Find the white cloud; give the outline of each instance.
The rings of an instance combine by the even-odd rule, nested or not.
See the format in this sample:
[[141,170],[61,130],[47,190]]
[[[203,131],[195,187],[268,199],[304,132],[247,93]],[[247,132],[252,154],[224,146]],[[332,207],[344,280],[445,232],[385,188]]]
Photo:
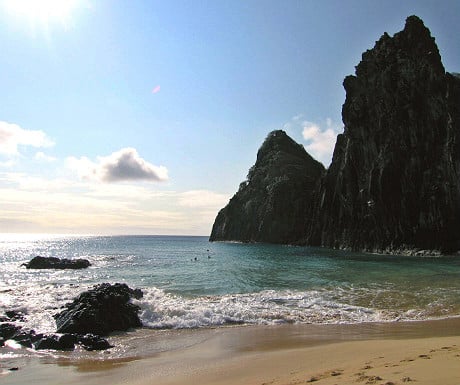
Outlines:
[[314,157],[322,162],[327,166],[330,164],[335,146],[337,135],[342,129],[339,125],[332,123],[334,122],[328,117],[323,125],[308,121],[301,121],[302,137],[308,142],[305,146],[306,150]]
[[8,172],[6,173],[0,173],[0,186],[14,186],[17,190],[33,192],[72,192],[78,185],[78,184],[70,180],[60,178],[58,179],[49,179],[38,176],[34,176],[23,173],[15,172]]
[[58,233],[159,234],[176,234],[205,235],[210,233],[212,224],[219,209],[227,203],[230,196],[207,190],[175,191],[158,191],[150,184],[124,184],[120,185],[99,183],[91,180],[82,181],[60,178],[56,179],[22,173],[0,173],[0,227],[8,231],[23,231]]
[[57,160],[56,158],[45,154],[45,153],[40,151],[35,154],[35,159],[39,161],[49,162],[53,162]]
[[162,166],[156,166],[142,159],[134,148],[124,148],[106,157],[98,157],[97,163],[92,161],[86,157],[77,158],[73,157],[68,157],[67,162],[69,167],[76,170],[81,179],[95,180],[103,182],[136,181],[140,180],[158,182],[168,180],[168,171],[166,167]]
[[18,147],[21,146],[44,147],[49,147],[54,145],[54,143],[43,131],[37,130],[27,130],[22,128],[18,125],[2,121],[0,121],[0,154],[11,156],[19,154]]
[[14,161],[10,159],[11,160],[3,161],[5,162],[0,162],[0,167],[9,168],[13,167],[15,165],[15,161]]

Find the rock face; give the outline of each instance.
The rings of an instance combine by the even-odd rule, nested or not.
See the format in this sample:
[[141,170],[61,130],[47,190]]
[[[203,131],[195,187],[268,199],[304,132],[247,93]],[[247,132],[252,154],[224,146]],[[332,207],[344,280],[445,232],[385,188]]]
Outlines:
[[[406,21],[405,29],[391,37],[385,33],[371,50],[364,53],[354,76],[348,76],[344,81],[346,98],[342,111],[345,132],[338,136],[331,165],[321,176],[321,168],[306,160],[296,168],[296,173],[287,175],[286,158],[281,157],[276,161],[260,163],[264,153],[258,155],[257,163],[248,175],[248,183],[243,184],[227,206],[217,216],[210,240],[261,241],[279,243],[302,243],[310,245],[357,250],[398,253],[405,250],[437,250],[448,254],[460,249],[460,77],[445,72],[435,40],[419,18],[411,15]],[[256,175],[262,175],[255,184],[250,185]],[[275,180],[284,181],[279,191]],[[270,186],[276,187],[276,193],[270,192]]]
[[240,184],[238,192],[232,197],[227,206],[220,211],[215,221],[210,238],[211,241],[232,240],[250,242],[295,243],[304,236],[304,225],[310,199],[316,182],[325,168],[307,153],[303,147],[295,142],[282,131],[273,131],[268,136],[258,152],[255,165],[250,169],[246,181]]
[[103,283],[94,287],[94,288],[81,294],[73,301],[66,305],[66,309],[55,315],[56,324],[58,333],[74,333],[81,334],[92,333],[104,336],[114,331],[125,331],[129,329],[142,326],[141,322],[138,316],[139,307],[129,302],[131,298],[139,299],[143,295],[141,290],[129,288],[126,284],[117,283],[112,285],[107,283]]
[[54,257],[45,257],[37,256],[27,263],[23,264],[28,269],[83,269],[88,267],[91,265],[89,261],[84,259],[77,259],[73,260],[67,259],[61,259]]
[[407,18],[404,30],[393,37],[384,34],[372,49],[363,54],[362,60],[356,68],[356,76],[349,76],[343,81],[347,96],[341,112],[345,126],[343,134],[338,136],[332,163],[315,196],[307,236],[307,244],[359,250],[396,252],[406,249],[424,249],[448,252],[460,249],[460,163],[460,124],[459,113],[460,103],[459,80],[445,72],[436,44],[429,31],[417,16]]

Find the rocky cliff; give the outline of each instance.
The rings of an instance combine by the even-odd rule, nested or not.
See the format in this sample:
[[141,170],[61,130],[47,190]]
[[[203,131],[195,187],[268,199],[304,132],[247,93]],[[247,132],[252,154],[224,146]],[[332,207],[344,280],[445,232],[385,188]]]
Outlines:
[[445,72],[435,40],[419,18],[412,16],[407,19],[404,30],[391,37],[384,33],[373,49],[364,53],[354,76],[348,76],[344,81],[346,99],[341,113],[345,126],[344,133],[338,136],[332,163],[317,192],[312,207],[306,242],[310,244],[359,250],[396,252],[402,249],[433,249],[449,252],[460,248],[460,167],[459,80]]
[[[243,185],[227,207],[220,212],[214,225],[219,236],[211,236],[211,240],[224,239],[255,241],[300,243],[337,248],[396,253],[409,250],[437,250],[447,253],[460,250],[460,77],[445,72],[435,40],[419,18],[413,15],[407,19],[404,30],[391,37],[385,33],[376,43],[374,48],[364,53],[354,76],[348,76],[344,81],[346,98],[342,111],[345,132],[338,136],[331,165],[322,176],[319,167],[308,174],[308,184],[287,184],[276,195],[278,211],[276,218],[284,218],[280,232],[273,215],[264,215],[270,196],[262,186],[274,186],[275,174],[278,181],[284,178],[284,159],[265,164],[263,173],[268,179],[254,191]],[[295,197],[295,205],[287,204]],[[260,231],[260,226],[271,231]],[[317,185],[312,193],[316,178]]]
[[220,211],[215,221],[210,238],[211,241],[224,240],[234,240],[248,242],[297,243],[304,236],[305,228],[305,220],[311,199],[311,195],[317,181],[324,170],[322,164],[313,159],[302,146],[293,141],[285,132],[280,130],[271,132],[258,151],[256,163],[250,170],[246,181],[241,183],[238,191],[229,202],[227,206]]

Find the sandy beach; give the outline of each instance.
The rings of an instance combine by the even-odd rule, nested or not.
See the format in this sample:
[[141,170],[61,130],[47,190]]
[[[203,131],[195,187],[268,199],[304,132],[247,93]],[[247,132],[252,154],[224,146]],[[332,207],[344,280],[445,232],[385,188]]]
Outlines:
[[[341,325],[289,325],[265,327],[243,327],[182,331],[171,334],[171,338],[186,339],[199,333],[199,341],[189,346],[141,358],[111,359],[109,354],[105,353],[106,359],[96,356],[94,360],[55,359],[51,357],[31,360],[28,364],[13,373],[5,369],[0,381],[5,384],[84,384],[88,385],[117,384],[147,385],[216,384],[228,385],[233,384],[261,385],[276,384],[307,384],[312,383],[324,385],[343,384],[400,384],[404,383],[458,385],[460,381],[460,318],[439,321],[375,324]],[[145,344],[154,343],[155,332],[146,331]]]

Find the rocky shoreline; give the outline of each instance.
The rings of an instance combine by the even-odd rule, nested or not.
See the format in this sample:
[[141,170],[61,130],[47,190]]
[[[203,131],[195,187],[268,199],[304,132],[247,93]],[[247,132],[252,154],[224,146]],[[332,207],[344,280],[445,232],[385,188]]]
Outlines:
[[63,350],[72,351],[79,345],[86,350],[104,350],[114,347],[104,337],[115,331],[125,331],[143,326],[138,316],[139,307],[129,301],[134,298],[139,299],[143,294],[140,289],[132,289],[125,284],[117,283],[113,284],[102,283],[82,293],[58,313],[54,315],[56,322],[56,333],[50,334],[38,333],[34,330],[26,329],[20,325],[25,316],[20,311],[10,310],[0,317],[0,348],[6,345],[8,340],[12,340],[24,347],[40,350]]

